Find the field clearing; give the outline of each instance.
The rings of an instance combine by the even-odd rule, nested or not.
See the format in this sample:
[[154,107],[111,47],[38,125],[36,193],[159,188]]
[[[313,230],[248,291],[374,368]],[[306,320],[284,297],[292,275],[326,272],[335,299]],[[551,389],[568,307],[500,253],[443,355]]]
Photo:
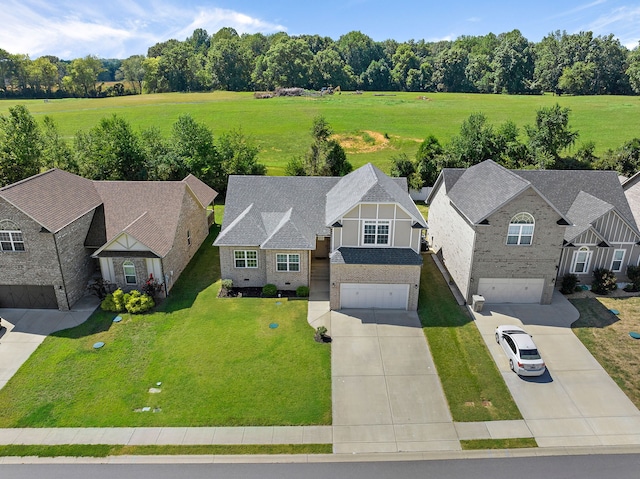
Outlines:
[[509,119],[520,127],[534,123],[536,110],[556,103],[571,109],[570,125],[580,133],[578,144],[588,141],[595,142],[597,155],[616,147],[635,137],[640,137],[640,97],[624,96],[527,96],[447,93],[380,93],[366,92],[358,96],[347,91],[340,95],[317,97],[287,97],[257,100],[252,93],[214,92],[210,93],[174,93],[94,99],[30,100],[0,100],[0,114],[5,114],[10,106],[24,103],[37,119],[49,114],[55,119],[63,136],[71,140],[77,130],[88,130],[103,117],[116,114],[128,120],[136,130],[156,126],[167,136],[172,125],[181,114],[188,113],[211,128],[215,135],[239,127],[257,143],[260,149],[260,161],[267,165],[271,175],[282,174],[284,166],[293,157],[303,155],[311,142],[309,131],[314,117],[323,114],[340,139],[361,138],[356,147],[347,149],[349,159],[355,168],[370,161],[388,172],[391,157],[401,152],[413,156],[421,140],[432,133],[444,144],[459,131],[460,124],[473,112],[484,112],[490,123],[497,125]]

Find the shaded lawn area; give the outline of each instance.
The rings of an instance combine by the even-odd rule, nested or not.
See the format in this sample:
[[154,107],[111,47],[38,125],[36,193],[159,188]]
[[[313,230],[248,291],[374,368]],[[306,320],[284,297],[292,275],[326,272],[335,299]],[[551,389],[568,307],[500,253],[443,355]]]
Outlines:
[[[114,314],[97,311],[84,325],[49,336],[0,393],[0,427],[222,426],[331,424],[330,346],[313,341],[313,330],[306,321],[307,302],[257,298],[217,299],[220,280],[218,250],[211,245],[220,227],[214,226],[211,233],[175,286],[169,298],[152,314],[132,316],[125,314],[121,323],[112,323]],[[104,340],[105,347],[94,351],[92,344]],[[159,395],[147,392],[161,382]],[[142,407],[151,407],[151,412],[134,412]],[[274,322],[280,325],[275,330],[268,327]]]
[[424,261],[422,271],[418,312],[454,421],[465,422],[522,419],[520,413],[477,328],[464,308],[458,305],[443,277],[429,254],[423,255]]
[[[572,329],[576,335],[600,364],[636,406],[640,408],[640,359],[640,341],[630,337],[629,332],[634,331],[640,333],[640,297],[613,298],[603,297],[596,298],[570,299],[570,302],[580,311],[580,318],[572,324]],[[613,309],[620,311],[620,315],[615,315],[608,310]]]

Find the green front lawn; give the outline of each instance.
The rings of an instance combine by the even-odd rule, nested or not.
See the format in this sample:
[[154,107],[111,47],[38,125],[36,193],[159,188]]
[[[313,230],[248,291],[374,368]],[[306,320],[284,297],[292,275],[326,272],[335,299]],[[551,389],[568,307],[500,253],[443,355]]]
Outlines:
[[444,391],[454,421],[465,422],[522,419],[521,415],[478,330],[465,309],[457,304],[442,275],[429,255],[424,255],[418,311]]
[[[313,342],[313,329],[307,324],[307,302],[270,299],[217,299],[220,281],[218,250],[211,245],[220,227],[215,227],[172,291],[170,297],[152,314],[132,316],[124,315],[122,323],[112,323],[114,314],[97,311],[84,325],[49,336],[0,393],[0,427],[60,427],[193,426],[305,425],[331,423],[331,385],[330,346]],[[95,351],[92,346],[97,341],[105,342],[104,348]],[[160,394],[148,393],[160,381]],[[151,407],[150,412],[135,412],[143,407]],[[278,323],[277,329],[269,328],[270,323]]]
[[[630,337],[628,332],[640,332],[640,297],[627,297],[621,298],[600,297],[594,298],[574,299],[570,300],[580,313],[580,317],[572,326],[573,331],[590,352],[635,405],[640,408],[640,377],[638,373],[640,366],[640,341]],[[619,310],[620,315],[614,315],[609,309]]]

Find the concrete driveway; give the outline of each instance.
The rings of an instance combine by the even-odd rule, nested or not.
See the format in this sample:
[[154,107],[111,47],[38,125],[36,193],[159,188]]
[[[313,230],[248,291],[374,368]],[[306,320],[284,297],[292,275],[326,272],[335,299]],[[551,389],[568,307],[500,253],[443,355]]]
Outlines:
[[[478,327],[529,429],[541,447],[566,446],[587,446],[640,444],[640,412],[614,382],[573,333],[570,326],[579,316],[577,311],[560,293],[556,292],[551,305],[538,305],[486,304],[482,313],[473,313]],[[511,371],[505,354],[494,338],[495,328],[502,324],[512,324],[521,326],[532,335],[548,368],[547,373],[539,378],[521,378]]]
[[44,340],[47,336],[57,331],[77,326],[87,320],[99,304],[98,298],[93,296],[86,296],[77,302],[71,311],[63,311],[48,309],[16,309],[0,308],[0,315],[3,327],[0,331],[0,390],[4,387],[8,381]]
[[460,450],[460,445],[431,355],[416,312],[383,310],[344,310],[331,312],[333,409],[334,453],[394,452],[413,451]]

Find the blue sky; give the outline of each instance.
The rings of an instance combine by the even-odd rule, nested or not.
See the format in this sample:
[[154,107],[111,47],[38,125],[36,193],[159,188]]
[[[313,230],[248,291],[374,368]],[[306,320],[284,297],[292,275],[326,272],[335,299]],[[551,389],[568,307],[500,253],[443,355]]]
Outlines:
[[518,28],[528,40],[536,42],[553,30],[565,30],[569,33],[592,31],[597,35],[613,34],[628,48],[636,47],[640,38],[640,1],[610,0],[539,0],[531,2],[520,1],[426,0],[320,0],[316,1],[294,0],[108,0],[104,2],[90,2],[74,0],[3,0],[0,10],[0,47],[12,53],[25,53],[34,58],[46,54],[72,59],[90,54],[105,58],[125,58],[134,54],[146,54],[148,46],[172,38],[183,40],[196,28],[204,28],[211,34],[225,26],[231,26],[241,33],[273,33],[284,30],[289,34],[318,34],[336,39],[352,30],[358,30],[379,41],[390,38],[400,41],[423,39],[429,41],[452,40],[461,35],[482,35],[492,32],[497,34]]

